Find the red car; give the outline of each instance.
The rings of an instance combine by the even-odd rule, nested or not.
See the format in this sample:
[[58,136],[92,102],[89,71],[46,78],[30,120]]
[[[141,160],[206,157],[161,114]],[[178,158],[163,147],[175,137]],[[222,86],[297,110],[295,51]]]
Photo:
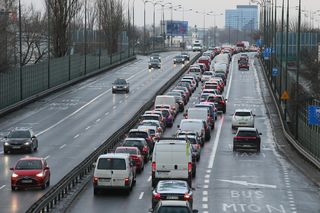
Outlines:
[[141,173],[144,169],[144,157],[141,153],[139,149],[136,147],[129,147],[121,146],[116,148],[115,153],[125,153],[129,154],[131,159],[135,162],[135,164],[137,171]]
[[25,157],[27,158],[22,158],[17,162],[13,168],[10,168],[13,172],[11,176],[11,187],[13,191],[20,188],[39,187],[43,189],[50,185],[50,170],[45,159],[37,157]]
[[206,66],[206,71],[208,71],[210,69],[211,61],[210,57],[205,56],[201,56],[198,60],[198,63],[204,63]]

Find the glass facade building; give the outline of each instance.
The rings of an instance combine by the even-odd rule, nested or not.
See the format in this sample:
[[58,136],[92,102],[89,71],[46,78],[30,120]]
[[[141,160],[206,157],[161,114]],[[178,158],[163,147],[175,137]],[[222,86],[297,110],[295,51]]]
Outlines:
[[225,11],[225,27],[227,28],[236,29],[242,31],[251,31],[258,30],[258,6],[256,5],[237,5],[237,9],[229,9]]

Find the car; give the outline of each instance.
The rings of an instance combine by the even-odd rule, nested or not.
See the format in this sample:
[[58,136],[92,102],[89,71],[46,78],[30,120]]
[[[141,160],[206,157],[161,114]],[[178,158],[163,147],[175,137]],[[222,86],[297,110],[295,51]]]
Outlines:
[[198,59],[198,63],[204,63],[206,66],[206,71],[209,71],[211,62],[211,58],[208,56],[202,56]]
[[155,59],[160,61],[161,63],[161,56],[159,54],[155,53],[153,53],[152,55],[151,53],[150,60],[151,60]]
[[130,147],[120,146],[116,148],[115,153],[125,153],[129,154],[130,158],[134,161],[135,161],[135,165],[138,172],[141,173],[144,169],[144,157],[141,153],[139,149],[136,147]]
[[122,78],[118,78],[113,82],[112,87],[112,93],[116,93],[118,91],[126,91],[124,92],[129,93],[129,84],[127,80]]
[[214,102],[216,107],[219,110],[217,111],[222,111],[224,114],[226,111],[226,103],[227,99],[226,99],[221,95],[217,95],[213,96],[212,98],[210,97],[208,97],[207,102]]
[[24,157],[26,158],[22,158],[17,161],[14,167],[10,168],[11,171],[12,169],[11,180],[11,187],[12,191],[23,188],[38,187],[42,189],[44,189],[50,185],[50,169],[45,159],[44,158],[34,157]]
[[151,59],[148,64],[148,68],[150,69],[153,68],[160,69],[161,67],[161,61],[157,59]]
[[148,131],[148,134],[151,136],[153,141],[157,141],[155,140],[161,137],[162,131],[158,131],[160,130],[155,126],[146,126],[139,124],[136,128],[139,130]]
[[204,82],[209,81],[213,76],[214,78],[214,72],[212,71],[205,71],[202,75],[201,82]]
[[[155,120],[143,120],[139,122],[138,127],[140,126],[149,127],[149,126],[157,128],[156,129],[156,134],[159,133],[160,135],[161,136],[164,130],[163,129],[160,122]],[[159,110],[161,110],[160,108]]]
[[154,111],[156,110],[152,111],[152,114],[150,113],[151,111],[148,112],[147,110],[142,116],[141,114],[141,120],[154,120],[159,121],[162,128],[165,129],[165,125],[164,120],[162,116],[162,113],[158,111]]
[[152,187],[155,187],[160,180],[177,179],[183,180],[187,181],[191,188],[192,182],[192,176],[195,176],[196,171],[193,167],[194,163],[193,163],[191,147],[189,142],[185,139],[177,138],[160,138],[160,140],[155,144],[152,159],[152,165],[151,163],[152,172],[151,179]]
[[174,118],[174,117],[169,109],[163,108],[158,108],[157,110],[161,111],[164,118],[164,122],[166,126],[167,127],[171,127],[173,126]]
[[168,200],[162,200],[164,201],[159,201],[157,205],[154,209],[150,209],[149,212],[156,213],[177,213],[175,212],[182,213],[198,213],[198,210],[196,209],[192,210],[192,209],[188,201],[184,201]]
[[185,61],[190,61],[190,57],[189,53],[185,52],[182,52],[181,55],[182,56],[185,58]]
[[232,117],[232,129],[236,129],[238,127],[254,127],[254,118],[255,114],[253,114],[252,110],[246,109],[236,109]]
[[198,119],[183,119],[180,121],[180,125],[176,126],[178,127],[178,131],[182,130],[183,131],[197,131],[200,136],[202,142],[206,141],[205,140],[206,127],[202,120]]
[[195,75],[196,76],[198,81],[200,81],[202,76],[202,71],[200,67],[201,66],[190,66],[188,71],[186,72],[189,74]]
[[257,151],[255,152],[260,152],[261,139],[260,136],[263,133],[259,133],[257,129],[258,128],[244,127],[239,127],[233,139],[233,150],[234,152],[239,150],[240,149],[254,149]]
[[171,92],[169,92],[165,95],[174,96],[176,100],[176,104],[177,102],[179,106],[179,111],[182,112],[184,111],[185,102],[181,92],[169,91]]
[[185,62],[185,57],[181,55],[178,55],[174,57],[173,62],[175,64],[184,64]]
[[152,193],[152,207],[153,209],[157,205],[160,200],[177,200],[188,201],[190,205],[191,209],[193,205],[193,194],[192,189],[191,189],[186,181],[178,180],[160,180]]
[[176,116],[178,114],[179,110],[179,105],[176,101],[176,100],[175,96],[165,95],[157,95],[154,104],[154,108],[156,108],[156,106],[160,106],[160,108],[163,108],[162,105],[169,105],[170,107],[170,109],[173,115]]
[[196,137],[199,142],[201,146],[204,146],[204,142],[201,139],[201,137],[197,131],[188,131],[178,130],[176,133],[175,137],[180,138],[185,137],[183,138],[188,137],[186,138],[192,137]]
[[244,70],[249,70],[249,65],[248,61],[244,60],[240,60],[238,63],[238,68],[239,70],[246,69]]
[[10,131],[9,134],[4,137],[3,148],[4,154],[11,153],[15,151],[24,151],[30,153],[31,153],[38,150],[38,140],[35,134],[32,129],[23,127],[24,128],[16,128]]
[[121,146],[132,147],[137,147],[140,151],[144,157],[144,161],[146,164],[149,160],[151,151],[150,148],[145,139],[136,137],[138,138],[126,138],[122,144],[121,145]]
[[[209,112],[211,118],[217,120],[217,111],[216,104],[214,102],[210,102],[204,101],[206,102],[200,102],[200,103],[195,105],[194,107],[204,107],[208,108]],[[209,97],[211,96],[210,94]]]
[[113,189],[121,189],[127,191],[128,194],[132,189],[136,181],[136,169],[134,161],[131,159],[129,154],[123,153],[106,153],[108,154],[103,154],[99,156],[95,165],[93,177],[93,181],[94,195],[97,195],[100,191],[104,190]]

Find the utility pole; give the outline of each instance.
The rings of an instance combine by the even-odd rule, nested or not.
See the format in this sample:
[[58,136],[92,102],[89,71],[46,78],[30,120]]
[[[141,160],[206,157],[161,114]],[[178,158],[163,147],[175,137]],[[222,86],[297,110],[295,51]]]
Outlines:
[[299,133],[298,135],[299,130],[298,132],[299,112],[299,98],[298,94],[299,88],[299,83],[300,65],[300,43],[301,25],[301,0],[299,0],[299,4],[298,21],[298,27],[297,44],[297,48],[296,61],[297,65],[296,78],[296,86],[295,91],[296,89],[295,96],[296,111],[295,114],[295,125],[296,135],[296,139],[298,139]]

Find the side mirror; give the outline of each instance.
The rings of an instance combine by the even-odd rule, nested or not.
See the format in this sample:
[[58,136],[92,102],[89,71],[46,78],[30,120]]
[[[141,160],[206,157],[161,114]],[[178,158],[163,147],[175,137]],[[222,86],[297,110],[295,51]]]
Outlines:
[[180,129],[180,125],[177,125],[177,128]]
[[15,169],[12,167],[9,169],[13,171]]
[[151,208],[147,211],[149,212],[153,212],[153,209]]
[[35,139],[36,139],[36,136],[34,135],[30,138]]
[[95,167],[96,167],[96,163],[95,161],[92,165]]
[[262,133],[259,133],[259,135],[262,135]]
[[254,113],[253,116],[256,116]]
[[45,170],[49,170],[51,169],[47,166],[43,169]]
[[224,99],[226,101],[229,99]]

